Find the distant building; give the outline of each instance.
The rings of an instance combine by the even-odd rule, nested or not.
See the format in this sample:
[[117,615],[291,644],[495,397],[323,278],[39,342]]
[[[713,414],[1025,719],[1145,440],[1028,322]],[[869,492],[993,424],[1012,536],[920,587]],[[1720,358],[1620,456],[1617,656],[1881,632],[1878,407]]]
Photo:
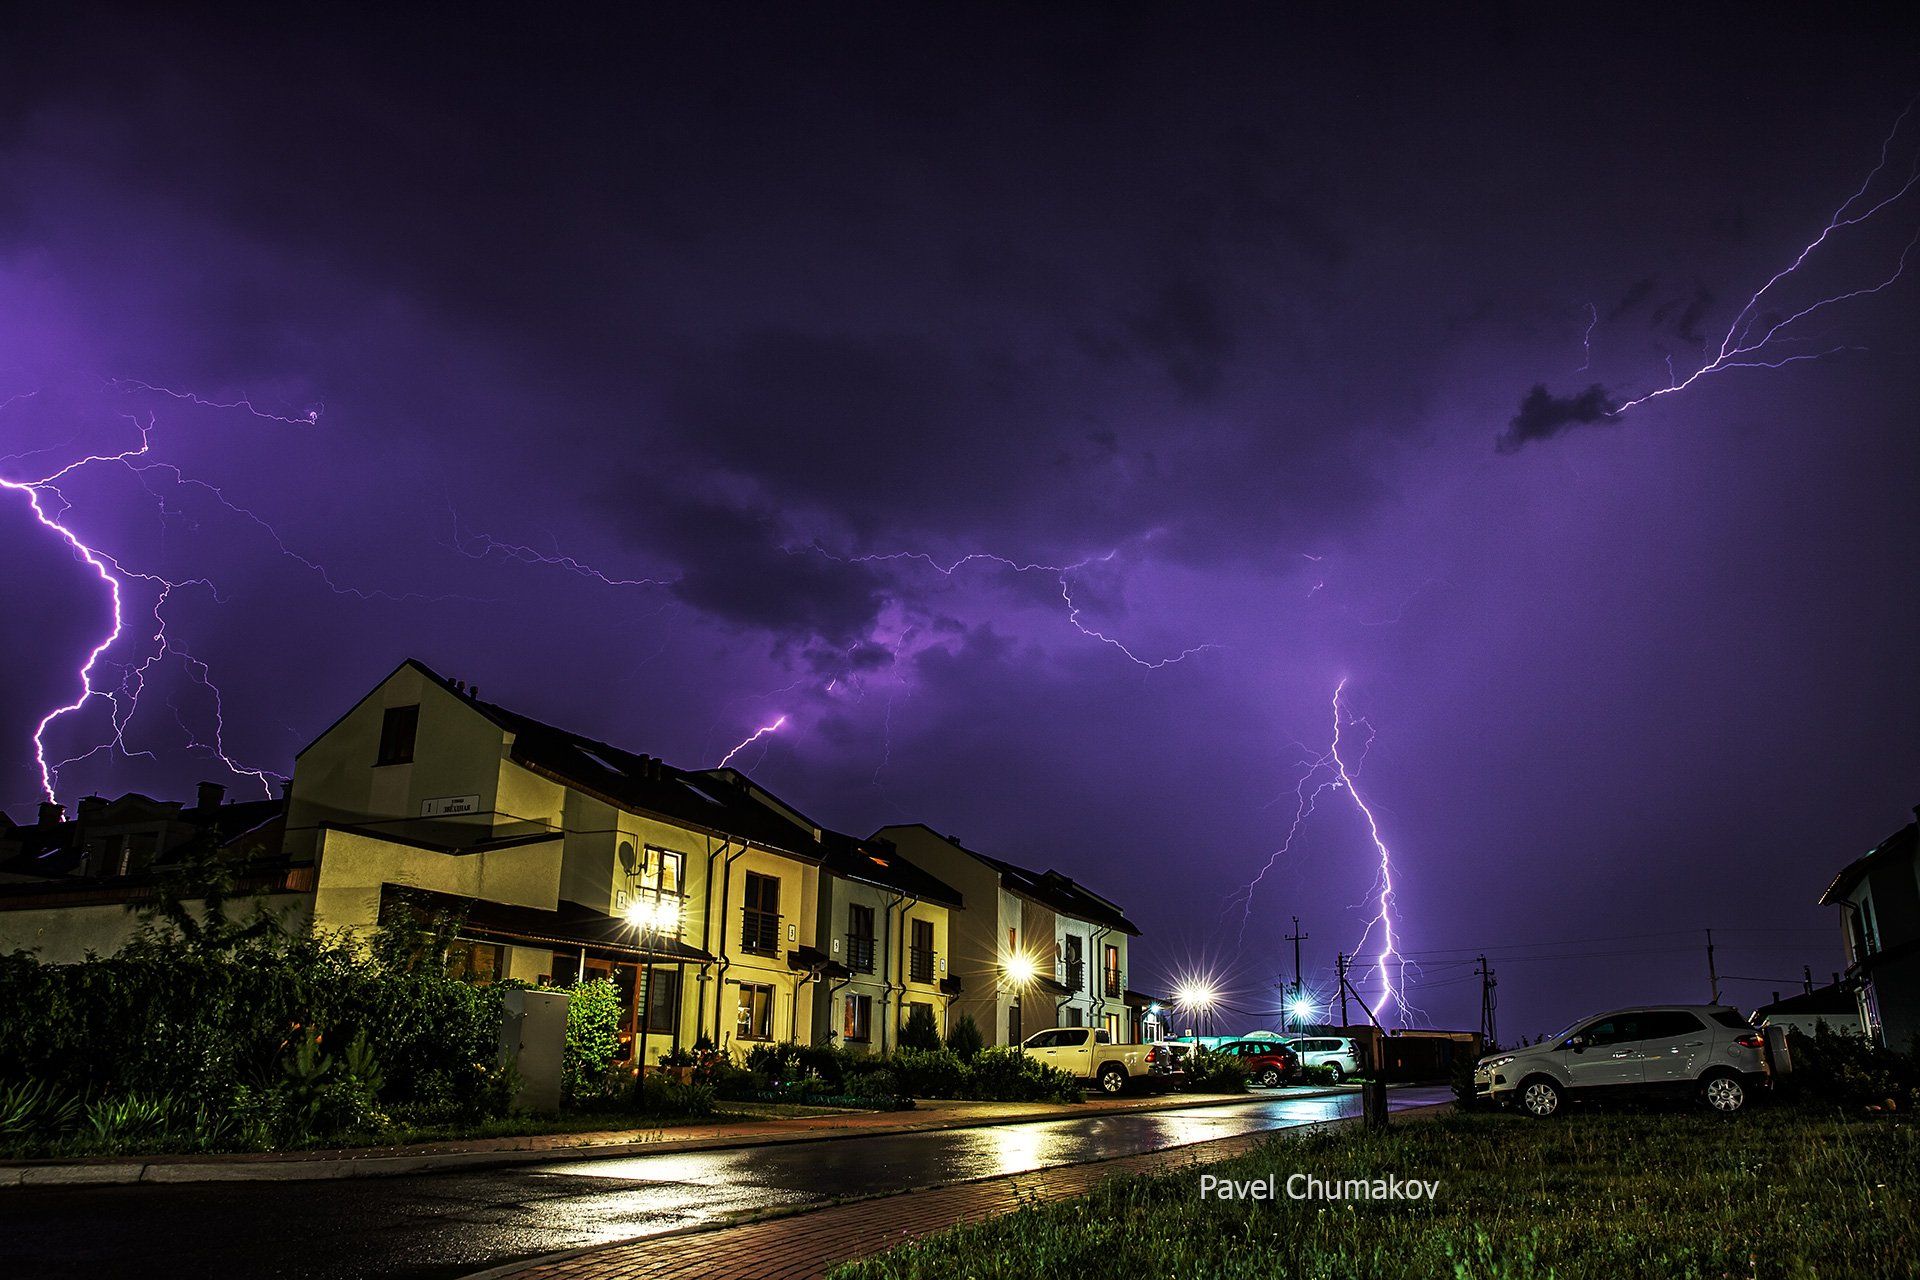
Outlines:
[[1820,899],[1821,904],[1841,907],[1843,938],[1849,963],[1844,978],[1855,994],[1857,1015],[1862,1030],[1890,1048],[1907,1051],[1920,1041],[1920,822],[1910,823],[1840,871]]
[[1756,1027],[1778,1026],[1810,1036],[1822,1025],[1837,1033],[1860,1035],[1863,1030],[1857,996],[1844,986],[1837,983],[1782,999],[1778,992],[1773,993],[1773,1002],[1755,1011],[1753,1018]]
[[955,916],[950,973],[961,981],[953,1012],[972,1014],[988,1044],[1016,1044],[1035,1031],[1058,1026],[1085,1026],[1106,1030],[1117,1044],[1129,1040],[1137,1023],[1125,999],[1129,941],[1140,933],[1118,906],[1056,871],[1035,872],[970,848],[921,824],[884,827],[876,836],[892,842],[906,858],[959,890],[968,906]]
[[203,782],[192,805],[129,793],[118,798],[84,797],[70,819],[60,803],[42,802],[35,823],[16,823],[0,813],[0,952],[28,949],[53,962],[78,961],[90,952],[109,955],[126,942],[141,924],[134,909],[153,900],[169,873],[198,857],[218,855],[233,875],[236,898],[261,898],[267,907],[303,928],[310,914],[311,864],[295,865],[282,854],[285,799],[225,802],[225,787]]

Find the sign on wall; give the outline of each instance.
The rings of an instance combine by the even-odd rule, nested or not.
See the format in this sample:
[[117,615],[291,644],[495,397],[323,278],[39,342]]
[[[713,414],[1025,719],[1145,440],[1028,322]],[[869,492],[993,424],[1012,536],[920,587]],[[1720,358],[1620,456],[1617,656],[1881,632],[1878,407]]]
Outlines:
[[471,795],[433,798],[424,800],[421,805],[421,816],[425,818],[472,814],[480,811],[480,795]]

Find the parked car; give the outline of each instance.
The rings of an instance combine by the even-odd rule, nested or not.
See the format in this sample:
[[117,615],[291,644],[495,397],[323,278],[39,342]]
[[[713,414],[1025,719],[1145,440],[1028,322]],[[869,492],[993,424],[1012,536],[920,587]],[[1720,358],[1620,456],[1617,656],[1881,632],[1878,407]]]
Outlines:
[[1245,1068],[1251,1081],[1267,1087],[1276,1087],[1297,1077],[1300,1067],[1300,1056],[1282,1040],[1276,1038],[1243,1040],[1220,1045],[1213,1051],[1238,1062]]
[[1673,1005],[1624,1009],[1584,1019],[1543,1042],[1482,1057],[1475,1068],[1475,1095],[1542,1119],[1559,1113],[1570,1100],[1609,1095],[1682,1094],[1696,1096],[1717,1113],[1736,1114],[1769,1079],[1763,1037],[1737,1010],[1721,1006]]
[[1037,1032],[1022,1043],[1022,1051],[1039,1062],[1096,1084],[1103,1093],[1116,1096],[1134,1082],[1149,1088],[1167,1088],[1179,1083],[1185,1074],[1175,1067],[1172,1054],[1160,1045],[1115,1045],[1107,1031],[1087,1028],[1060,1028]]
[[1362,1069],[1359,1047],[1355,1041],[1346,1037],[1317,1036],[1291,1038],[1288,1045],[1298,1054],[1304,1067],[1324,1067],[1330,1069],[1336,1082],[1361,1073]]

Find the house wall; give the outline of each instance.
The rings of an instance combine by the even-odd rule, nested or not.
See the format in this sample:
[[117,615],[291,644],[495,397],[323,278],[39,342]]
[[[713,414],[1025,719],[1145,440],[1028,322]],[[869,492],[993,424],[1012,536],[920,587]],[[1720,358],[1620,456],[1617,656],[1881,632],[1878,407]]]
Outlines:
[[[894,1049],[912,1003],[929,1003],[942,1037],[949,1027],[948,1000],[939,991],[937,983],[949,973],[953,913],[945,905],[928,903],[908,904],[897,892],[842,876],[828,874],[822,878],[821,913],[816,932],[821,950],[837,963],[850,964],[848,941],[851,905],[864,905],[874,912],[875,954],[874,973],[812,984],[814,1042],[838,1044],[857,1051],[881,1053]],[[913,920],[925,920],[933,924],[935,964],[932,982],[912,981],[908,953]],[[867,1042],[850,1042],[845,1039],[848,1000],[863,995],[872,1001],[871,1035]]]
[[[717,1044],[733,1049],[737,1057],[757,1042],[737,1036],[743,985],[768,985],[773,991],[771,1040],[810,1042],[814,1036],[814,1005],[811,991],[802,991],[804,975],[789,968],[785,955],[800,946],[817,946],[819,867],[750,847],[724,869],[716,862],[717,891],[727,905],[724,921],[716,914],[715,939],[722,961],[716,977]],[[751,873],[773,876],[779,880],[779,926],[775,951],[762,956],[742,948],[746,876]]]
[[[903,857],[957,890],[968,907],[949,916],[946,972],[961,979],[962,993],[951,1002],[948,1017],[972,1016],[988,1045],[1008,1044],[1008,1020],[1014,997],[1008,989],[1001,970],[1009,928],[1020,928],[1019,899],[1001,889],[999,873],[972,855],[922,826],[887,827],[878,834],[894,842]],[[1046,1019],[1039,1026],[1051,1026],[1051,1002],[1042,1002]]]
[[[1860,993],[1862,1021],[1877,1028],[1881,1042],[1903,1053],[1920,1045],[1920,848],[1901,856],[1878,860],[1847,896],[1841,915],[1847,954],[1853,971],[1866,980]],[[1861,954],[1855,924],[1856,912],[1870,911],[1878,946],[1870,954]]]
[[318,876],[311,919],[315,930],[365,934],[377,927],[382,886],[388,884],[546,910],[557,907],[563,844],[558,836],[547,842],[473,854],[452,854],[409,846],[353,832],[331,829],[318,832]]
[[[106,957],[120,950],[141,928],[143,921],[123,903],[97,903],[55,907],[0,910],[0,954],[21,950],[35,952],[43,963],[79,963],[90,954]],[[288,931],[303,931],[309,924],[311,899],[301,892],[266,895],[251,902],[228,902],[228,919],[244,924],[261,911],[276,917]],[[197,917],[203,915],[204,903],[189,901],[183,905]]]

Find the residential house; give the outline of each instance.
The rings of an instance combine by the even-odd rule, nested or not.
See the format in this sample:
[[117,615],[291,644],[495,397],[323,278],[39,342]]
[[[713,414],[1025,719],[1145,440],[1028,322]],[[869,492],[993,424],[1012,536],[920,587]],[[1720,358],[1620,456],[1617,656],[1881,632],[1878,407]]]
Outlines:
[[1129,940],[1140,933],[1118,906],[1056,871],[1037,872],[970,848],[921,824],[883,827],[876,837],[892,842],[906,859],[956,888],[969,906],[954,916],[948,973],[959,980],[952,1013],[971,1013],[989,1044],[1016,1044],[1035,1031],[1056,1026],[1089,1026],[1106,1030],[1116,1043],[1128,1041],[1135,1025],[1125,1000]]
[[960,913],[964,901],[958,891],[901,856],[892,843],[880,838],[865,840],[825,831],[822,888],[817,936],[827,939],[831,972],[816,993],[816,1040],[881,1054],[898,1048],[900,1031],[917,1006],[924,1006],[943,1037],[949,1026],[949,1008],[961,991],[961,980],[949,973],[951,920]]
[[1857,995],[1837,981],[1833,984],[1782,999],[1776,991],[1771,1003],[1755,1011],[1753,1021],[1757,1027],[1779,1026],[1789,1031],[1811,1036],[1823,1025],[1834,1032],[1852,1035],[1863,1034]]
[[1854,990],[1860,1029],[1889,1047],[1906,1052],[1920,1043],[1920,823],[1910,823],[1840,871],[1820,899],[1821,904],[1841,907],[1843,940],[1848,960],[1845,981]]

